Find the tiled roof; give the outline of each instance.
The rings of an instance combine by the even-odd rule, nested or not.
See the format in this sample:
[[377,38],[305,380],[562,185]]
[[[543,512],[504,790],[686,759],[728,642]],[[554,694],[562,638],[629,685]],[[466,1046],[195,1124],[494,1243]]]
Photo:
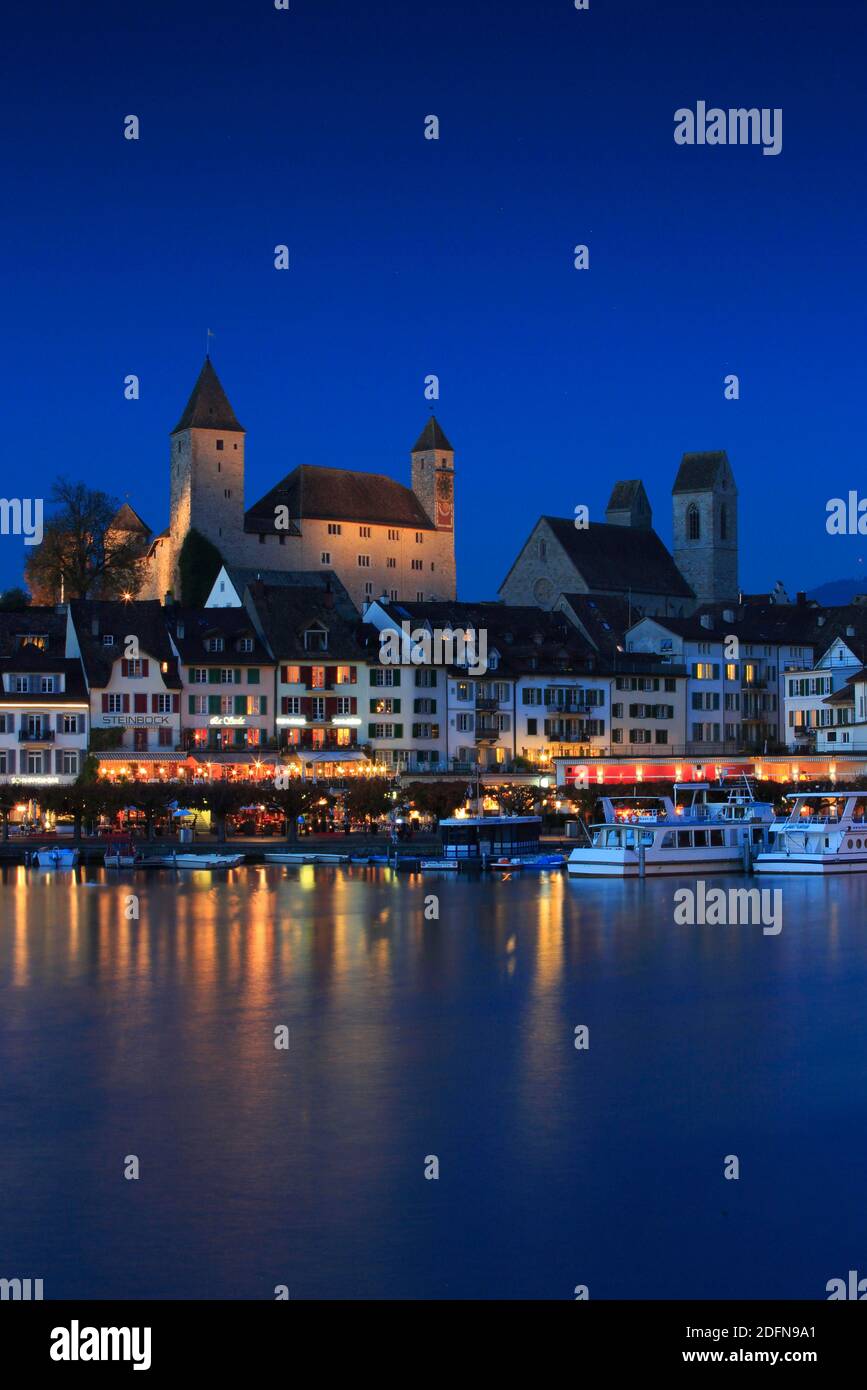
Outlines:
[[145,537],[150,537],[151,529],[141,518],[128,503],[124,502],[117,512],[112,520],[110,530],[138,533]]
[[427,624],[442,631],[472,630],[485,633],[488,655],[495,649],[500,659],[496,669],[489,673],[493,680],[499,674],[512,675],[531,670],[540,674],[560,672],[566,669],[588,669],[596,663],[597,655],[583,636],[565,614],[528,605],[507,605],[495,602],[466,603],[457,601],[390,602],[380,599],[378,605],[392,617],[397,627],[408,620],[412,628]]
[[673,494],[682,492],[709,491],[713,489],[721,469],[728,461],[726,451],[713,451],[711,452],[687,453],[683,455],[672,490]]
[[622,480],[615,483],[605,510],[628,510],[638,495],[644,492],[643,485],[640,479]]
[[576,529],[573,519],[546,516],[542,519],[546,522],[591,591],[613,591],[626,594],[630,591],[659,594],[692,599],[693,592],[680,573],[668,551],[653,529],[646,530],[606,523],[591,522],[586,528]]
[[453,452],[453,448],[435,417],[432,415],[422,431],[412,450],[413,453],[437,450]]
[[65,655],[65,643],[67,620],[65,612],[59,613],[52,607],[33,605],[23,609],[0,611],[0,657],[8,658],[18,651],[22,636],[32,635],[46,638],[45,650],[50,654],[61,657]]
[[290,473],[247,511],[245,518],[245,531],[274,530],[275,507],[287,506],[290,519],[320,519],[403,526],[421,530],[434,530],[433,524],[411,489],[384,475],[321,466],[301,465]]
[[618,595],[593,595],[568,593],[561,596],[590,639],[600,652],[611,654],[623,647],[625,633],[631,621],[635,621],[638,615],[635,606],[630,604],[627,597]]
[[[90,688],[104,686],[110,680],[114,662],[124,656],[125,638],[135,635],[142,656],[168,664],[168,671],[162,677],[167,688],[180,689],[176,660],[169,641],[164,608],[155,600],[130,602],[116,601],[77,600],[69,604],[87,678]],[[106,647],[102,639],[108,634],[114,637],[113,645]]]
[[[318,584],[302,586],[255,584],[251,589],[251,598],[269,646],[277,661],[303,662],[324,665],[334,661],[363,660],[366,654],[359,628],[360,618],[357,610],[345,594],[327,590]],[[324,652],[305,647],[304,631],[315,626],[325,627],[328,634],[328,645]]]
[[210,359],[207,357],[182,415],[172,434],[191,428],[199,428],[243,432]]
[[[185,664],[220,665],[234,664],[241,660],[247,665],[271,665],[273,659],[259,637],[248,612],[244,607],[183,608],[173,605],[164,611],[170,634]],[[211,637],[223,637],[225,650],[217,652],[205,648],[205,640]],[[254,639],[251,651],[239,651],[237,645],[241,637]]]

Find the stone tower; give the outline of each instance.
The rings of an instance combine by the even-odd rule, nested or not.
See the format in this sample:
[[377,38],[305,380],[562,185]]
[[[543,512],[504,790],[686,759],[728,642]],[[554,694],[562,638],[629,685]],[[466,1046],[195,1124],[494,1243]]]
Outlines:
[[726,452],[684,454],[673,488],[673,557],[681,574],[694,591],[699,603],[736,601],[738,596],[738,538],[737,489]]
[[454,450],[434,416],[432,415],[413,448],[411,482],[412,490],[438,531],[454,532]]
[[652,510],[641,480],[628,480],[615,483],[606,509],[605,518],[606,523],[625,526],[637,529],[648,530],[652,529]]
[[227,562],[232,562],[243,543],[244,507],[244,450],[245,432],[236,417],[209,357],[207,357],[185,409],[171,436],[170,489],[170,533],[174,589],[178,592],[177,563],[183,541],[191,528],[196,529],[217,547]]

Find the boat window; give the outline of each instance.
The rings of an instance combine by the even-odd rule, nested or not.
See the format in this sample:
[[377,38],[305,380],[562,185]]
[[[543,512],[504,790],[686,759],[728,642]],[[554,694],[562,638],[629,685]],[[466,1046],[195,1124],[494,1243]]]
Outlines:
[[677,843],[678,847],[690,847],[692,842],[692,832],[684,830],[677,832]]
[[852,849],[853,847],[853,843],[852,839],[848,839],[847,842],[847,848]]
[[723,846],[725,842],[723,830],[710,830],[710,842],[711,846]]
[[708,832],[704,830],[696,830],[694,833],[694,844],[698,847],[706,847],[708,843]]
[[674,835],[672,831],[668,831],[664,833],[661,842],[661,848],[666,849],[671,849],[674,845]]
[[652,846],[654,837],[652,831],[641,831],[639,835],[639,844],[643,846]]
[[761,843],[763,838],[763,832],[761,827],[755,827],[752,831],[752,839],[754,844]]
[[634,848],[635,840],[635,832],[632,828],[625,830],[624,837],[626,847]]
[[856,849],[861,849],[862,845],[862,841],[858,838],[856,841]]

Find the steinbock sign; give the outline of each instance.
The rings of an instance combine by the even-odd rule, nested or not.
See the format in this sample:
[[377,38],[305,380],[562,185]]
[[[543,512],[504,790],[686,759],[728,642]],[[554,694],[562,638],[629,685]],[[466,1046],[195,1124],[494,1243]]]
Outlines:
[[126,728],[172,728],[172,720],[170,715],[162,714],[147,715],[107,714],[102,716],[103,726]]

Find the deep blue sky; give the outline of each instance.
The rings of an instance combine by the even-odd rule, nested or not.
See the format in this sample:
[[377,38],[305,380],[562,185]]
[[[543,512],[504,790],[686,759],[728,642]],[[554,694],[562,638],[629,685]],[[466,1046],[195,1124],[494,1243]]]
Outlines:
[[[20,6],[4,20],[1,262],[4,495],[42,495],[61,471],[128,497],[155,531],[167,524],[168,438],[200,367],[208,326],[217,333],[212,356],[247,434],[247,504],[298,462],[355,466],[408,480],[409,450],[428,413],[422,379],[434,371],[442,382],[437,412],[457,451],[459,588],[463,597],[492,596],[539,513],[569,514],[582,501],[598,519],[617,477],[643,476],[663,539],[670,541],[670,487],[682,451],[727,448],[740,488],[741,584],[755,591],[781,578],[791,590],[867,570],[867,541],[825,535],[825,500],[867,484],[865,473],[865,4],[735,0],[722,4],[596,0],[582,13],[569,0],[293,1],[287,14],[267,0],[178,0],[130,4]],[[722,106],[783,107],[783,152],[774,159],[753,148],[675,146],[673,111],[701,99]],[[0,586],[19,579],[23,546],[0,537]],[[572,246],[590,244],[591,271],[572,269]],[[123,376],[140,375],[142,400],[123,401]],[[740,374],[741,401],[723,400],[723,377]],[[274,271],[273,246],[288,243],[293,268]],[[422,139],[426,114],[440,116],[440,142]],[[122,138],[127,113],[141,117],[140,142]]]

